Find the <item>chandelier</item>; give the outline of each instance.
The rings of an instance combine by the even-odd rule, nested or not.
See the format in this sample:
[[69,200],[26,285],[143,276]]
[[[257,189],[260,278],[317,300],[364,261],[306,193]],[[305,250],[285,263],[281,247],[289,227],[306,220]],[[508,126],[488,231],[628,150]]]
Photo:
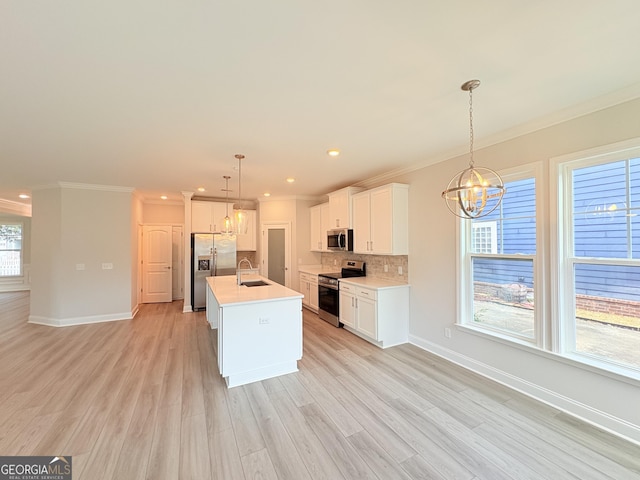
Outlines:
[[245,158],[245,156],[241,154],[237,154],[234,156],[238,161],[238,205],[235,211],[236,234],[246,234],[248,228],[247,215],[243,208],[242,203],[242,196],[241,183],[242,179],[241,168],[241,160]]
[[470,134],[469,167],[456,175],[449,183],[446,190],[442,191],[442,197],[451,213],[461,218],[470,219],[483,217],[494,211],[499,205],[506,190],[502,179],[496,172],[488,168],[476,167],[474,163],[473,150],[474,133],[473,122],[472,91],[480,85],[480,80],[469,80],[462,85],[461,89],[469,92],[469,114]]
[[225,187],[223,190],[226,195],[226,204],[225,202],[226,210],[226,215],[223,220],[223,228],[222,233],[229,235],[234,233],[233,223],[233,219],[229,216],[228,205],[229,207],[228,198],[229,189],[228,182],[231,177],[226,175],[222,177],[225,179]]

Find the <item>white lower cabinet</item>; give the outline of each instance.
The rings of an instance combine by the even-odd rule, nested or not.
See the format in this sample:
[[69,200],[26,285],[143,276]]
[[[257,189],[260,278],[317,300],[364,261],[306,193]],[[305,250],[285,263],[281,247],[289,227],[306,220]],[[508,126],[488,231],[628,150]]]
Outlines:
[[341,283],[339,294],[339,321],[345,326],[356,329],[356,303],[355,288],[348,286],[344,287]]
[[383,348],[408,342],[409,308],[409,285],[362,286],[357,284],[358,280],[340,280],[340,287],[339,313],[340,321],[346,329],[358,335],[372,343]]
[[302,302],[303,306],[304,306],[317,313],[318,311],[318,284],[317,275],[303,272],[300,272],[299,277],[300,292],[304,295]]

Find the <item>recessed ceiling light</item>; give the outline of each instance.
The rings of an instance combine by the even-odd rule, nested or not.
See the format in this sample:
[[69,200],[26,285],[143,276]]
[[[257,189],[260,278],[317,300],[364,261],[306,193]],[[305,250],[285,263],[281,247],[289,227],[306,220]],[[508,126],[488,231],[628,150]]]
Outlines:
[[19,198],[23,199],[27,199],[31,197],[27,194],[19,194]]
[[285,180],[289,183],[291,183],[295,182],[295,178],[291,177],[290,177]]
[[269,192],[265,192],[263,195],[266,197],[269,197],[271,194]]
[[203,187],[199,187],[196,189],[200,192],[204,192],[205,190],[205,188]]
[[163,200],[167,200],[168,197],[166,195],[162,195],[160,198]]
[[338,149],[329,149],[327,152],[328,155],[334,157],[336,157],[340,154],[340,150]]

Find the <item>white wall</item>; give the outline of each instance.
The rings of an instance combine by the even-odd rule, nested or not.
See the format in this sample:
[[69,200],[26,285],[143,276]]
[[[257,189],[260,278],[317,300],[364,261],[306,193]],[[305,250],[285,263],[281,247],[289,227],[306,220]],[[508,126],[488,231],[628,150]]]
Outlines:
[[[30,322],[54,325],[63,325],[130,318],[132,314],[132,269],[135,262],[132,253],[132,190],[116,187],[96,187],[81,185],[64,184],[34,191],[32,199],[33,210],[32,225],[32,281]],[[113,264],[113,269],[102,269],[103,262]],[[78,269],[78,265],[83,265],[85,269]]]
[[[456,218],[447,211],[440,194],[453,176],[467,165],[468,156],[461,156],[391,180],[410,184],[410,245],[411,323],[410,327],[411,341],[427,349],[546,401],[634,440],[640,443],[640,408],[640,382],[601,372],[535,349],[521,348],[453,327],[456,321]],[[475,155],[476,164],[498,170],[537,161],[544,162],[546,176],[550,158],[640,136],[640,99],[597,112],[477,151]],[[549,220],[545,224],[545,246],[549,245]],[[452,339],[444,338],[444,328],[453,328]],[[544,293],[549,299],[551,286],[546,284]],[[545,196],[548,200],[548,182],[544,182]],[[549,271],[550,265],[547,257],[545,268]],[[549,219],[547,202],[545,218]]]
[[185,214],[184,205],[162,204],[145,202],[143,206],[143,222],[146,224],[167,224],[180,225],[184,224],[184,218]]

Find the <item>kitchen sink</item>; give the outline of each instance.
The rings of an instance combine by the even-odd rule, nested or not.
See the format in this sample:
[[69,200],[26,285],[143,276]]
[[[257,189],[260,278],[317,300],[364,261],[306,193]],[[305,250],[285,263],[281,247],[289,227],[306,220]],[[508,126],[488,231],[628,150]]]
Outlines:
[[248,287],[250,287],[265,286],[270,285],[270,284],[261,280],[257,280],[253,281],[245,281],[240,284]]

